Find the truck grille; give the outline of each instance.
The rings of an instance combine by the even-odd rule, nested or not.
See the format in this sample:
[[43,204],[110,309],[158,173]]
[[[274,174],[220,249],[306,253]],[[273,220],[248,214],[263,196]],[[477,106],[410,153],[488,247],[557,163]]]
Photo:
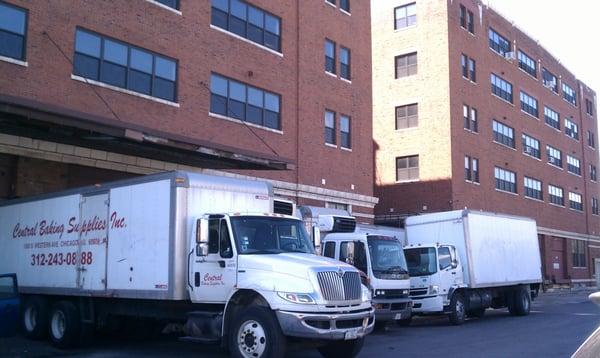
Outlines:
[[411,289],[410,292],[410,296],[414,296],[425,295],[427,294],[428,290],[427,288],[421,288],[419,289]]
[[324,272],[318,272],[317,277],[324,299],[328,301],[349,301],[361,299],[361,284],[359,274],[358,272],[346,272],[341,276],[335,271],[328,271]]
[[293,215],[293,204],[290,202],[281,201],[277,200],[274,200],[274,213],[281,214],[289,215]]
[[335,232],[339,233],[346,232],[354,232],[356,228],[356,221],[354,218],[334,217],[334,222],[332,231]]

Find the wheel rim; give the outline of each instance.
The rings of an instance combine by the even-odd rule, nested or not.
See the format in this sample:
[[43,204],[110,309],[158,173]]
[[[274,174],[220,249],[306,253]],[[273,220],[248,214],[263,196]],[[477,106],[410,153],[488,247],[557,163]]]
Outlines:
[[28,332],[30,332],[34,331],[37,326],[37,309],[33,306],[29,306],[26,310],[24,314],[24,321],[25,327]]
[[464,316],[465,312],[464,311],[464,307],[463,303],[459,298],[456,302],[455,311],[456,309],[456,315],[459,320],[462,320]]
[[61,311],[55,311],[52,317],[51,322],[51,328],[52,334],[55,339],[62,339],[64,335],[65,331],[66,321],[64,313]]
[[523,294],[522,297],[522,306],[525,312],[529,311],[529,307],[530,303],[528,299],[527,294]]
[[266,349],[267,343],[265,331],[261,324],[253,320],[248,320],[241,325],[238,331],[237,338],[239,351],[244,357],[253,358],[262,356]]

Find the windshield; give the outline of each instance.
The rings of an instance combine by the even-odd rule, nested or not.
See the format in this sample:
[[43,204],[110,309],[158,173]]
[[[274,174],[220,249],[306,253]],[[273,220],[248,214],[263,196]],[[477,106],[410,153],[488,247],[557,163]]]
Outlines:
[[423,276],[430,275],[437,272],[436,253],[434,248],[409,248],[404,250],[410,276]]
[[394,238],[382,236],[370,236],[367,238],[373,274],[379,278],[384,278],[378,276],[383,276],[387,274],[408,274],[407,265],[401,244]]
[[277,254],[285,252],[294,252],[315,254],[315,252],[308,235],[301,221],[277,217],[257,216],[245,216],[241,217],[231,217],[230,219],[238,253],[241,254]]

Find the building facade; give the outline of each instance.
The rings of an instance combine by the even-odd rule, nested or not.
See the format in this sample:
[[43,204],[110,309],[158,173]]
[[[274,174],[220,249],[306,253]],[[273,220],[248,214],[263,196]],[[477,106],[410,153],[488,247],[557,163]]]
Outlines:
[[277,196],[293,200],[298,204],[348,208],[362,221],[372,221],[374,209],[371,106],[370,8],[368,2],[341,0],[276,1],[268,0],[96,0],[48,2],[25,0],[0,0],[0,191],[1,199],[57,190],[131,176],[175,169],[270,180]]
[[417,0],[372,1],[373,91],[373,129],[375,145],[375,194],[381,199],[376,208],[376,222],[387,222],[406,215],[466,208],[533,217],[537,220],[545,283],[550,284],[588,284],[594,281],[596,265],[600,259],[600,217],[598,213],[599,185],[597,179],[598,166],[596,94],[536,41],[492,8],[474,0]]

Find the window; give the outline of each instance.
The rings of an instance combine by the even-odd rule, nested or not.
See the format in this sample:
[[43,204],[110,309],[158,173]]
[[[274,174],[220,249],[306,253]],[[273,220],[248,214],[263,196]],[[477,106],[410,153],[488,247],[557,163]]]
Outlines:
[[470,182],[479,183],[479,167],[478,163],[479,163],[477,158],[472,158],[469,156],[465,156],[464,164],[465,166],[465,180]]
[[546,106],[544,108],[544,115],[546,124],[556,129],[560,130],[560,124],[559,113],[558,113],[552,109]]
[[350,13],[350,0],[340,0],[340,9],[341,9],[349,13]]
[[340,47],[340,77],[344,79],[350,80],[351,78],[351,53],[349,49],[342,47]]
[[546,146],[547,151],[548,163],[558,167],[562,168],[562,155],[561,151],[548,145]]
[[521,109],[525,112],[537,118],[539,116],[538,109],[538,100],[533,97],[522,91],[520,93]]
[[324,48],[325,52],[325,71],[334,74],[336,73],[336,46],[335,42],[326,39]]
[[564,201],[563,188],[552,185],[549,185],[548,188],[549,199],[551,203],[556,205],[563,206],[564,206]]
[[525,134],[522,134],[523,153],[525,153],[525,154],[536,158],[541,159],[540,144],[539,140],[536,139]]
[[172,59],[105,37],[80,29],[76,30],[74,64],[73,71],[75,75],[102,82],[114,86],[128,89],[140,93],[171,101],[176,101],[177,73],[177,62]]
[[325,243],[323,250],[323,256],[331,258],[335,258],[335,247],[336,243],[331,241],[329,241]]
[[576,140],[579,140],[578,129],[578,128],[577,124],[576,124],[570,120],[565,118],[565,134],[570,137]]
[[577,175],[581,175],[580,160],[576,158],[569,155],[567,155],[567,168],[569,172]]
[[585,100],[586,108],[586,113],[591,116],[595,115],[594,114],[594,106],[592,101],[586,98]]
[[394,25],[396,30],[416,25],[416,3],[412,3],[405,5],[401,6],[394,9],[394,14],[395,20]]
[[492,93],[497,96],[510,103],[513,103],[513,99],[512,86],[511,84],[500,77],[492,73],[491,76],[491,85]]
[[519,50],[517,55],[518,59],[519,67],[520,68],[527,73],[536,78],[537,78],[537,64],[535,60],[534,60],[525,53],[523,51]]
[[574,210],[581,211],[583,211],[583,206],[582,197],[579,193],[569,192],[569,207]]
[[572,244],[573,267],[586,267],[586,246],[584,241],[578,240],[574,240],[573,239]]
[[547,70],[546,68],[542,68],[542,78],[544,87],[545,87],[551,90],[556,93],[558,93],[558,84],[556,76]]
[[590,179],[593,181],[597,181],[597,169],[595,165],[591,165],[590,163],[589,167],[590,173]]
[[261,9],[240,0],[211,0],[212,4],[211,11],[211,24],[273,50],[281,53],[281,39],[280,35],[281,27],[281,19]]
[[591,199],[592,213],[594,215],[599,215],[599,209],[598,200],[597,198],[593,198]]
[[476,61],[473,59],[463,54],[461,56],[461,60],[462,74],[465,79],[469,79],[473,82],[476,82]]
[[179,0],[154,0],[156,1],[171,8],[179,10]]
[[497,32],[490,28],[489,31],[489,47],[494,51],[503,56],[506,56],[507,52],[511,52],[511,45],[509,41],[504,37],[498,34]]
[[335,202],[326,202],[326,208],[330,208],[339,210],[343,210],[349,212],[350,210],[349,205],[347,204]]
[[211,95],[210,112],[273,129],[281,130],[280,109],[280,105],[281,99],[280,95],[257,88],[213,73],[211,76]]
[[336,0],[326,0],[326,2],[334,5],[336,4]]
[[495,120],[493,120],[493,138],[495,142],[499,143],[512,148],[515,148],[514,129]]
[[450,252],[450,248],[446,246],[442,247],[439,247],[438,250],[439,270],[444,270],[449,267],[452,266],[452,258]]
[[336,123],[335,117],[336,117],[334,112],[326,110],[324,119],[325,121],[325,143],[331,144],[334,145],[336,144],[336,130],[335,121]]
[[367,267],[367,260],[366,255],[367,255],[364,243],[359,241],[353,242],[346,242],[341,242],[340,249],[340,253],[339,260],[347,263],[354,266],[358,269],[364,272],[368,272]]
[[595,134],[589,130],[587,132],[587,138],[588,146],[592,148],[595,148]]
[[539,200],[543,200],[542,187],[542,182],[538,180],[532,178],[526,177],[524,177],[524,189],[525,187],[524,195],[527,197]]
[[409,128],[418,126],[418,104],[412,104],[396,107],[396,130],[401,129]]
[[465,29],[467,29],[467,11],[465,6],[461,4],[459,7],[460,11],[459,15],[460,17],[460,26]]
[[405,181],[413,181],[419,179],[419,156],[418,155],[414,156],[410,156],[400,157],[396,158],[396,181],[400,182]]
[[233,252],[230,238],[229,231],[226,220],[222,219],[220,221],[220,229],[219,250],[220,256],[224,258],[233,258]]
[[340,144],[342,148],[345,148],[350,149],[351,147],[351,121],[350,117],[344,115],[340,115]]
[[499,190],[513,193],[517,193],[516,180],[516,173],[511,171],[502,169],[495,166],[495,187]]
[[472,11],[468,10],[467,13],[467,28],[470,33],[474,34],[474,15]]
[[396,79],[409,76],[416,75],[418,70],[417,57],[417,52],[407,54],[398,56],[395,57],[395,77]]
[[27,10],[15,6],[0,2],[0,56],[11,58],[22,61],[25,61],[26,46]]
[[468,105],[463,105],[463,121],[464,129],[477,133],[478,132],[478,128],[477,111],[475,108],[467,106]]
[[575,106],[576,106],[576,96],[575,92],[570,86],[563,82],[562,85],[563,94],[563,98],[568,102]]

